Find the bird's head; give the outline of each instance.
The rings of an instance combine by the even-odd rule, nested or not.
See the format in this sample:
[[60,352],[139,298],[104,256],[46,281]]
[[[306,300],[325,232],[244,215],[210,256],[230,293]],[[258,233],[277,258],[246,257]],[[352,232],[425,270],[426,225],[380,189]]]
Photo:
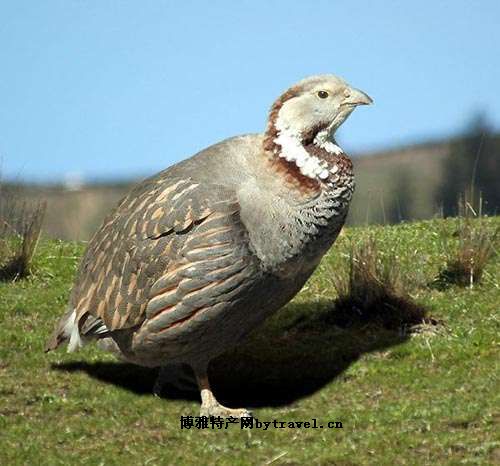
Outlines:
[[358,105],[366,105],[372,103],[372,99],[367,94],[351,86],[342,79],[333,75],[322,75],[309,77],[299,82],[286,91],[274,104],[271,110],[271,115],[273,122],[277,127],[278,131],[286,131],[297,134],[305,134],[315,130],[327,130],[328,136],[332,136],[337,128],[341,125]]
[[326,172],[320,177],[321,169],[310,162],[310,167],[304,168],[305,161],[301,159],[300,150],[305,151],[308,145],[314,144],[334,153],[338,153],[339,149],[331,140],[334,133],[358,105],[366,105],[372,103],[372,99],[365,93],[351,86],[342,79],[333,75],[322,75],[309,77],[297,83],[280,96],[273,105],[270,112],[264,147],[289,161],[297,162],[302,174],[311,178],[326,178]]

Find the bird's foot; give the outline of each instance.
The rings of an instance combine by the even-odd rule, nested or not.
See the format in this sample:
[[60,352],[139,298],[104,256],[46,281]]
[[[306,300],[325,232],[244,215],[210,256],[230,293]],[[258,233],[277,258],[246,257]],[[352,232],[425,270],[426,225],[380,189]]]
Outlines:
[[230,418],[228,417],[236,418],[253,417],[251,412],[243,408],[235,409],[226,407],[220,404],[215,397],[211,389],[208,381],[208,377],[206,373],[206,369],[197,372],[195,368],[195,372],[200,390],[200,393],[202,402],[200,412],[201,416],[213,417]]
[[236,418],[249,417],[253,417],[252,413],[248,410],[243,408],[230,408],[226,407],[215,401],[215,403],[202,404],[200,411],[200,416],[215,417],[229,418],[230,417]]

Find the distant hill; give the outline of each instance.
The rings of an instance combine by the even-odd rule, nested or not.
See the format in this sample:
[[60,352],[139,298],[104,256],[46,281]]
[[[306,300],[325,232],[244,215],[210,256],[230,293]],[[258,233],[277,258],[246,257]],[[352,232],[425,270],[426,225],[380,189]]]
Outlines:
[[7,190],[15,192],[15,196],[25,198],[28,203],[46,200],[47,204],[44,226],[44,234],[50,237],[68,240],[87,240],[98,227],[106,215],[128,191],[133,183],[126,183],[94,184],[86,185],[78,189],[70,189],[62,185],[49,186],[33,185],[8,185]]
[[451,141],[413,145],[395,149],[364,154],[353,158],[356,180],[356,190],[348,220],[349,224],[382,223],[396,223],[403,220],[427,219],[432,217],[439,212],[439,206],[435,201],[440,181],[443,179],[443,166],[452,146]]
[[[464,162],[463,146],[474,152],[474,139],[470,140],[465,136],[457,139],[419,144],[378,152],[359,154],[353,157],[356,179],[356,190],[348,220],[349,225],[380,223],[397,223],[403,220],[416,220],[432,218],[442,212],[443,186],[449,191],[445,195],[453,201],[464,188],[464,177],[470,178],[473,152]],[[9,188],[30,201],[47,199],[47,212],[45,222],[45,234],[51,237],[84,240],[89,238],[109,211],[128,191],[135,181],[69,186],[10,185]],[[489,151],[486,170],[493,186],[500,177],[500,150],[500,135],[489,136],[488,144],[483,144],[483,139],[479,140],[480,149],[487,146]],[[462,179],[457,178],[457,185],[453,185],[455,173],[462,172]],[[498,205],[491,211],[496,212]]]

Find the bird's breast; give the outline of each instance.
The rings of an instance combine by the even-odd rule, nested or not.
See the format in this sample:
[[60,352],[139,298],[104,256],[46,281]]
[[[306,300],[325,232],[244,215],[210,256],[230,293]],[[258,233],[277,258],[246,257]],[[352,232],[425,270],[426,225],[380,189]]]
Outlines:
[[291,276],[314,269],[323,255],[333,243],[344,223],[354,189],[354,179],[350,162],[336,169],[329,180],[322,184],[321,190],[310,195],[298,194],[293,187],[282,187],[277,190],[261,189],[258,184],[249,187],[240,194],[241,218],[248,230],[250,243],[264,270],[281,275]]

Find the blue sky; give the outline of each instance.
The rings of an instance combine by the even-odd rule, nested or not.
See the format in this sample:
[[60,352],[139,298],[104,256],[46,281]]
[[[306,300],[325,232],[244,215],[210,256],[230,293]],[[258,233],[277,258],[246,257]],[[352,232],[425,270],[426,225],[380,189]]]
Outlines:
[[0,167],[3,177],[38,181],[57,180],[76,173],[87,179],[147,176],[227,136],[263,130],[270,103],[291,84],[309,74],[336,73],[372,96],[376,105],[356,111],[340,131],[339,142],[350,152],[368,151],[454,134],[464,129],[475,111],[486,111],[494,127],[500,128],[500,4],[499,0],[341,1],[155,1],[15,0],[0,2]]

